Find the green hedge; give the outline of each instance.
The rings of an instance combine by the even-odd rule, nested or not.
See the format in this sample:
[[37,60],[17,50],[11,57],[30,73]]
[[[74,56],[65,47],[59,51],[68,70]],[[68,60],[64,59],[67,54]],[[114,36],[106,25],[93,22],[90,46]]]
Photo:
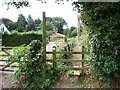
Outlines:
[[2,35],[2,45],[5,46],[14,46],[12,47],[16,46],[19,46],[23,44],[27,45],[28,44],[33,40],[41,40],[42,42],[42,34],[32,33],[19,33],[15,32],[17,33],[13,33],[9,34],[5,33]]
[[89,33],[89,43],[91,40],[91,44],[93,47],[93,59],[94,59],[92,64],[93,68],[93,69],[95,73],[99,78],[101,80],[105,81],[109,81],[108,78],[119,78],[120,76],[120,3],[110,3],[106,2],[108,3],[81,3],[83,6],[81,11],[82,21],[84,25],[84,26],[88,27],[86,29]]

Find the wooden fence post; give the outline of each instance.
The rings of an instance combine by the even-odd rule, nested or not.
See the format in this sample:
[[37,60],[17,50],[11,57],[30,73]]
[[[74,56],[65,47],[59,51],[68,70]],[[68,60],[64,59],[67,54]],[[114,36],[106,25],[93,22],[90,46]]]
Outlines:
[[[86,47],[82,46],[82,60],[84,60],[84,56],[85,48]],[[84,62],[82,62],[82,70],[81,75],[84,75]]]
[[43,59],[45,63],[46,61],[46,19],[45,12],[43,12],[43,27],[42,25],[43,33],[42,37],[43,47]]
[[53,49],[53,68],[56,68],[57,67],[57,63],[55,62],[56,58],[56,47],[54,45],[52,51]]

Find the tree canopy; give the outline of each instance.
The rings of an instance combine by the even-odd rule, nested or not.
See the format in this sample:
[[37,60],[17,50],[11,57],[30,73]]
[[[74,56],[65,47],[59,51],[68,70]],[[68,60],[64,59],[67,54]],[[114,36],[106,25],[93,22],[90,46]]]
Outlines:
[[25,25],[26,27],[27,22],[25,18],[26,17],[21,14],[20,13],[17,21],[17,31],[22,32],[25,30]]

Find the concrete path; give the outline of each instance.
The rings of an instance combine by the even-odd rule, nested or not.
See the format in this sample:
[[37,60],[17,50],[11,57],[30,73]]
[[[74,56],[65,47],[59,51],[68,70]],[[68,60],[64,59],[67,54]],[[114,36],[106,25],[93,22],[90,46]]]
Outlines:
[[57,45],[56,44],[55,42],[49,42],[46,46],[46,51],[52,51],[52,47]]

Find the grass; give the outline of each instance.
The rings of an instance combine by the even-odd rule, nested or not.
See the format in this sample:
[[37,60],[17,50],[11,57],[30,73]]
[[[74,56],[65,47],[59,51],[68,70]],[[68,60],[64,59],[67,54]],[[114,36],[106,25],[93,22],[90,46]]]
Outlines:
[[70,81],[75,84],[78,85],[79,85],[80,88],[110,88],[111,86],[110,85],[105,83],[98,80],[97,77],[92,74],[90,75],[81,76],[79,79],[75,78],[75,76],[70,77]]
[[55,41],[58,42],[63,42],[65,40],[62,38],[55,38]]
[[77,44],[78,42],[77,37],[73,37],[71,38],[67,38],[67,41],[71,43]]

